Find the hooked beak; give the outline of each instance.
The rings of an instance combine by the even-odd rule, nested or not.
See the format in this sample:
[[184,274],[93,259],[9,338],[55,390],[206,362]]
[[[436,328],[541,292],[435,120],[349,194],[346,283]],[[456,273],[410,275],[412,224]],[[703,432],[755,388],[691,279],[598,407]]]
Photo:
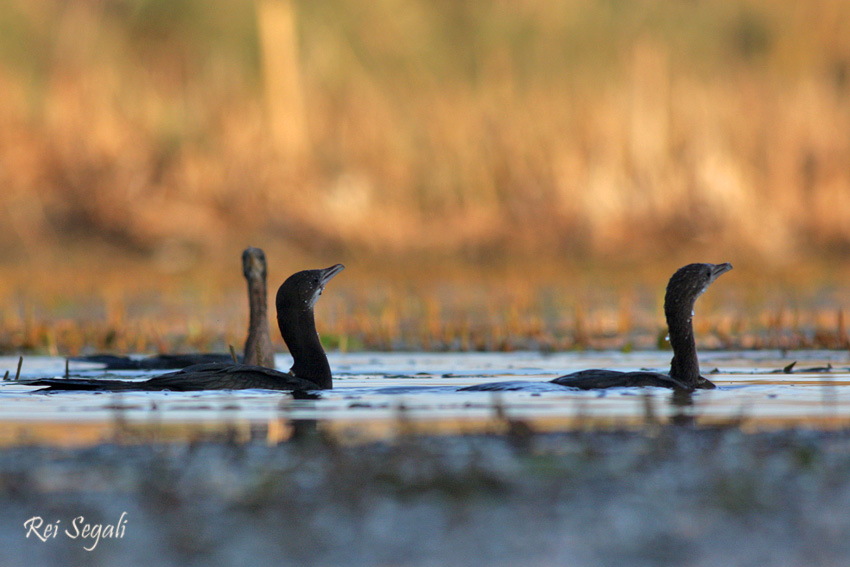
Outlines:
[[336,275],[344,269],[344,266],[341,264],[337,264],[328,268],[321,270],[320,278],[321,286],[323,287]]
[[321,296],[326,285],[333,277],[344,269],[343,264],[337,264],[326,269],[318,270],[319,284],[315,289],[311,298],[308,303],[310,309],[312,309],[320,296]]
[[722,264],[718,264],[714,265],[711,269],[711,280],[714,281],[718,277],[724,273],[732,269],[732,265],[729,263],[724,263]]

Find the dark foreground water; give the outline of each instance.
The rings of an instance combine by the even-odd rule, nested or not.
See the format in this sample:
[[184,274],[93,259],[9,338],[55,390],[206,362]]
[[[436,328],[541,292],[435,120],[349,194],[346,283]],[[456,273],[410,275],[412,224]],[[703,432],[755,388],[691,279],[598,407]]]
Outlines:
[[[103,444],[83,449],[17,447],[0,451],[0,563],[11,566],[52,565],[517,565],[546,566],[762,565],[781,566],[847,565],[850,555],[850,433],[782,430],[748,435],[735,428],[714,429],[668,426],[640,431],[421,437],[351,446],[308,434],[285,444],[213,442],[125,445]],[[59,527],[58,536],[42,541],[27,531],[26,521],[39,517]],[[113,527],[112,538],[76,537],[86,523]]]

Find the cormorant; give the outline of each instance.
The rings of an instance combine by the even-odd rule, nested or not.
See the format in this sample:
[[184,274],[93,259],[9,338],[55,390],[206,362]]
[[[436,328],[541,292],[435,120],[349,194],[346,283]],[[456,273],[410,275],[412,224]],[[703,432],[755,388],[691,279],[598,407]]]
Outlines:
[[[243,251],[242,258],[243,273],[248,285],[249,312],[250,322],[242,361],[247,364],[274,368],[274,354],[268,330],[266,281],[267,271],[265,254],[261,248],[249,247]],[[177,369],[204,363],[232,363],[232,355],[224,353],[197,353],[193,354],[164,354],[139,359],[123,356],[101,354],[73,357],[69,360],[103,364],[106,370],[156,370]]]
[[289,277],[279,288],[276,298],[276,305],[279,329],[295,362],[288,374],[256,365],[211,363],[194,365],[179,371],[155,377],[143,382],[120,380],[74,379],[44,379],[20,382],[24,384],[49,387],[38,391],[77,390],[115,391],[121,390],[152,391],[162,390],[189,391],[219,389],[261,389],[302,391],[332,388],[332,377],[329,365],[315,326],[313,307],[328,281],[345,268],[340,263],[325,269],[301,271]]
[[[698,389],[712,389],[716,387],[713,383],[700,375],[692,322],[695,301],[717,277],[733,268],[729,263],[717,264],[695,263],[683,267],[676,271],[669,281],[666,291],[664,309],[669,332],[669,340],[674,353],[669,374],[646,371],[625,372],[603,369],[588,369],[556,378],[550,382],[560,386],[582,389],[599,389],[615,387],[655,386],[691,391]],[[513,381],[475,385],[463,388],[462,391],[478,391],[521,390],[528,382]]]
[[249,247],[242,254],[243,273],[248,285],[249,309],[249,329],[244,348],[243,364],[261,366],[274,369],[274,352],[271,343],[267,313],[267,266],[264,251],[258,248]]

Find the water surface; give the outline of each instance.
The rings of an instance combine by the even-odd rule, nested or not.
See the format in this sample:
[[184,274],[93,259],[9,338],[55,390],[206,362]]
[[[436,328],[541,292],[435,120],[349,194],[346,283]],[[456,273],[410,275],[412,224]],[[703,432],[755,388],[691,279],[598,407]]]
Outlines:
[[[626,388],[597,391],[577,391],[545,384],[553,378],[572,371],[596,367],[625,370],[646,369],[665,371],[669,366],[669,351],[560,353],[332,353],[328,356],[335,375],[335,389],[323,392],[319,400],[294,400],[286,393],[257,390],[191,392],[133,392],[111,393],[81,392],[35,393],[36,388],[9,381],[0,383],[0,440],[6,444],[50,438],[74,430],[96,438],[117,424],[160,428],[184,423],[207,427],[220,425],[265,426],[268,436],[288,436],[291,427],[274,424],[313,419],[323,428],[370,436],[406,430],[468,432],[520,420],[539,430],[623,426],[687,418],[701,424],[727,423],[756,428],[797,426],[836,427],[850,424],[850,355],[843,351],[797,351],[784,354],[776,351],[715,351],[701,353],[702,372],[719,386],[716,390],[695,392],[690,406],[675,405],[672,392],[661,388]],[[60,357],[25,357],[21,378],[64,376],[65,360]],[[529,381],[528,392],[457,392],[457,388],[478,383],[510,380]],[[99,365],[70,362],[70,375],[100,377],[107,374]],[[145,379],[163,372],[114,371],[108,377]],[[17,357],[0,357],[0,372],[15,373]],[[283,370],[292,363],[289,355],[278,354],[275,362]],[[791,374],[782,370],[796,360]]]

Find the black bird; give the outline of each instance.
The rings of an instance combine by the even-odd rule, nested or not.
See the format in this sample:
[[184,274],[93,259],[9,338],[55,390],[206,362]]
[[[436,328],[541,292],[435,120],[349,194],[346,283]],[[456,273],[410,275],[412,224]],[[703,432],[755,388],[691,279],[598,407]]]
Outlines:
[[279,329],[294,359],[293,367],[286,373],[255,365],[210,363],[191,366],[179,371],[155,377],[143,382],[134,382],[122,380],[74,379],[44,379],[20,382],[23,384],[48,387],[38,391],[77,390],[118,391],[155,391],[162,390],[185,391],[229,389],[264,389],[294,391],[305,391],[332,388],[332,377],[329,365],[315,326],[313,309],[326,284],[345,267],[340,264],[325,269],[301,271],[289,277],[279,288],[276,299],[276,305]]
[[[683,267],[676,271],[669,281],[666,291],[664,309],[669,332],[669,340],[674,353],[669,374],[646,371],[625,372],[602,369],[589,369],[562,376],[550,382],[557,385],[581,389],[599,389],[615,387],[632,387],[655,386],[690,391],[697,389],[712,389],[716,387],[713,383],[700,375],[699,365],[693,331],[692,320],[695,301],[717,277],[733,268],[730,263],[716,265],[695,263]],[[471,386],[461,390],[470,391],[521,390],[527,382],[512,381]]]
[[[261,248],[249,247],[242,254],[243,273],[247,282],[249,303],[249,328],[242,361],[247,364],[274,368],[274,353],[271,343],[268,326],[266,281],[267,271],[265,254]],[[177,369],[204,363],[232,363],[232,355],[224,353],[198,353],[196,354],[166,354],[138,359],[122,356],[102,354],[74,357],[70,360],[104,364],[106,370],[156,370]]]

